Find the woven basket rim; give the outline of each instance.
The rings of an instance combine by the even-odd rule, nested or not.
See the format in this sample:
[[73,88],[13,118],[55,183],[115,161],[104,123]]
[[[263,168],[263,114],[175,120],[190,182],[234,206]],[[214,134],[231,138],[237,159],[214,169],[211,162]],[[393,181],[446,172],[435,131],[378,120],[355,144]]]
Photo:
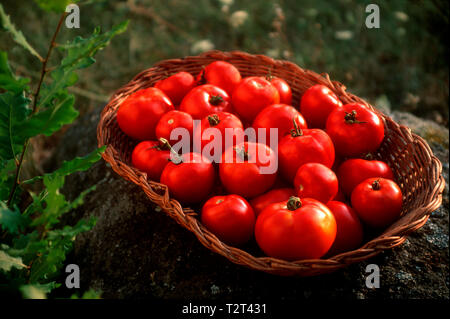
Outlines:
[[[185,208],[176,200],[171,198],[167,187],[159,183],[147,180],[147,175],[130,166],[119,158],[117,150],[109,144],[102,156],[105,161],[109,163],[114,171],[125,179],[133,182],[143,189],[152,202],[160,206],[164,212],[182,226],[191,231],[204,246],[213,251],[226,257],[233,262],[254,269],[274,274],[308,276],[330,272],[367,259],[372,257],[384,250],[392,248],[403,243],[410,233],[422,227],[427,221],[431,213],[442,204],[442,193],[445,186],[445,181],[442,175],[442,165],[425,140],[410,130],[407,126],[398,124],[389,117],[362,99],[346,91],[346,87],[338,81],[332,81],[327,73],[319,74],[313,71],[302,68],[292,62],[285,60],[278,60],[259,54],[252,54],[240,51],[232,51],[226,52],[214,50],[195,56],[187,56],[183,58],[163,60],[136,75],[133,79],[114,93],[102,111],[97,128],[98,147],[105,146],[105,126],[110,123],[105,119],[113,104],[119,105],[121,100],[127,96],[127,89],[149,80],[148,74],[160,72],[168,74],[167,69],[184,63],[190,60],[205,60],[250,59],[259,61],[273,68],[289,68],[327,86],[339,96],[349,100],[357,100],[376,112],[384,120],[398,129],[404,139],[422,149],[429,157],[433,174],[432,178],[433,190],[428,201],[423,205],[407,212],[407,214],[420,213],[418,217],[403,225],[393,224],[377,237],[365,243],[358,249],[341,253],[326,259],[313,259],[294,261],[288,261],[266,256],[257,257],[240,248],[230,246],[222,242],[202,224],[196,217],[197,213],[189,208]],[[164,190],[162,195],[157,194],[156,189]]]

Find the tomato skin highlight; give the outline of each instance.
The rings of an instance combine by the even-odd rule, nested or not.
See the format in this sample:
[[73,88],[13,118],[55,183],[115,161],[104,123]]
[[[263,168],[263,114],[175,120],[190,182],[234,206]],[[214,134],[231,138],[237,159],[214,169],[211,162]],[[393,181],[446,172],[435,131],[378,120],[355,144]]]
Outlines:
[[201,217],[202,224],[218,237],[222,241],[230,245],[238,246],[246,243],[253,237],[255,220],[255,215],[253,210],[249,203],[242,197],[238,195],[230,194],[232,195],[216,196],[208,199],[202,208]]
[[339,99],[336,94],[327,87],[323,85],[318,84],[313,86],[306,90],[301,99],[300,104],[300,111],[307,121],[307,122],[311,128],[318,128],[323,129],[325,128],[327,119],[330,113],[336,109],[342,107],[342,103]]
[[154,181],[159,181],[161,174],[165,167],[169,162],[170,155],[170,151],[167,149],[163,149],[160,142],[156,141],[143,141],[137,144],[133,150],[131,158],[132,160],[132,165],[138,169],[143,171],[147,173],[148,178]]
[[304,164],[312,162],[319,163],[331,168],[334,162],[335,154],[333,143],[325,131],[318,129],[304,129],[299,136],[286,135],[280,142],[278,146],[278,152],[279,168],[282,175],[287,181],[293,182],[298,168]]
[[262,77],[252,76],[245,78],[237,85],[232,94],[232,103],[235,110],[243,122],[247,122],[251,123],[260,111],[266,107],[273,104],[278,104],[280,101],[280,97],[277,89],[272,84]]
[[380,177],[389,179],[394,180],[394,176],[392,171],[388,165],[385,162],[377,160],[353,159],[349,159],[341,163],[336,172],[339,182],[342,191],[345,195],[350,196],[354,188],[359,184],[368,178],[375,177]]
[[297,191],[297,196],[301,198],[313,198],[325,204],[333,199],[338,194],[338,180],[335,174],[331,169],[320,163],[308,163],[301,166],[297,171],[294,181],[295,190]]
[[273,189],[267,192],[252,199],[250,202],[256,216],[257,216],[268,206],[274,203],[286,201],[291,197],[296,195],[294,189],[290,188],[281,188],[277,189]]
[[364,223],[373,228],[384,228],[390,225],[400,217],[402,206],[402,193],[400,188],[393,180],[382,178],[376,178],[369,178],[356,186],[351,195],[351,204],[353,208]]
[[358,216],[354,210],[348,205],[342,202],[333,200],[328,202],[327,206],[333,214],[336,220],[337,230],[335,241],[327,254],[331,256],[340,253],[356,249],[360,246],[363,240],[363,228]]
[[203,81],[206,83],[214,85],[224,90],[230,96],[231,96],[236,86],[240,83],[241,79],[241,75],[238,69],[233,65],[227,62],[223,61],[215,61],[206,66],[199,76],[199,81]]
[[206,158],[197,153],[188,153],[181,155],[183,161],[177,165],[172,161],[167,164],[161,175],[161,183],[167,185],[169,189],[170,195],[174,197],[182,203],[185,204],[192,204],[199,203],[206,199],[211,193],[214,187],[215,175],[215,171],[212,163]]
[[292,92],[291,88],[288,83],[284,80],[280,78],[276,77],[272,77],[270,81],[271,84],[276,88],[279,93],[280,97],[280,103],[283,104],[291,105],[292,103]]
[[190,114],[177,110],[173,110],[163,115],[158,122],[156,129],[156,136],[158,139],[162,137],[169,141],[172,146],[180,141],[181,137],[176,138],[172,139],[170,137],[172,130],[179,128],[185,128],[189,133],[190,139],[192,138],[193,130],[193,120]]
[[154,87],[159,89],[165,93],[170,99],[175,106],[179,105],[186,94],[196,85],[195,78],[191,74],[187,72],[181,71],[170,76],[155,83]]
[[194,88],[185,96],[180,105],[179,110],[190,114],[195,119],[201,120],[208,115],[218,112],[232,112],[232,107],[230,98],[226,92],[219,87],[209,84],[204,84]]
[[326,131],[332,140],[334,144],[337,153],[344,157],[358,157],[364,154],[376,152],[380,146],[384,138],[384,125],[380,117],[374,112],[370,110],[364,105],[360,103],[351,103],[334,110],[328,117],[326,124]]
[[335,240],[337,228],[335,218],[329,209],[325,205],[314,199],[305,198],[301,200],[301,207],[294,210],[290,209],[288,204],[290,200],[283,202],[272,204],[265,208],[257,218],[255,226],[255,238],[262,251],[268,256],[289,261],[320,258],[329,250]]
[[[277,160],[274,151],[264,144],[249,142],[244,142],[239,145],[227,149],[223,155],[219,168],[220,180],[229,193],[236,194],[248,199],[261,195],[272,187],[276,179],[277,174],[275,169],[273,173],[263,172],[262,169],[270,169],[270,165],[276,165]],[[242,151],[247,153],[248,159],[243,158]],[[264,159],[259,156],[258,151],[268,158]]]
[[120,128],[126,135],[138,140],[153,140],[156,138],[155,133],[156,126],[160,118],[166,113],[174,109],[174,107],[168,96],[157,88],[151,87],[150,88],[138,90],[126,98],[121,104],[117,112],[117,121]]
[[[262,128],[266,129],[265,139],[266,137],[265,143],[269,146],[270,138],[270,128],[278,128],[278,141],[280,141],[285,135],[289,134],[294,127],[294,120],[300,129],[307,129],[307,124],[305,120],[301,114],[292,106],[285,104],[273,104],[265,108],[260,112],[258,114],[254,120],[252,126],[256,131],[258,136],[258,129]],[[261,141],[259,137],[257,141]]]

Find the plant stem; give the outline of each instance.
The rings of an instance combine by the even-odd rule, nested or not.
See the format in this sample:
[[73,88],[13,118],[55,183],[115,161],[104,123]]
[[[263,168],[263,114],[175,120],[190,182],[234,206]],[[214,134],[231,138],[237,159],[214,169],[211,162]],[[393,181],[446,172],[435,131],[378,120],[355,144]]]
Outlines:
[[[34,114],[38,111],[37,102],[38,98],[44,78],[47,72],[47,64],[51,55],[52,50],[55,45],[55,41],[66,15],[65,11],[61,16],[56,29],[53,35],[47,54],[46,58],[43,60],[42,65],[41,74],[38,85],[34,94],[34,99],[33,103],[32,114]],[[16,166],[14,181],[12,188],[8,197],[7,206],[9,207],[11,203],[15,193],[17,186],[19,182],[19,177],[25,154],[29,143],[29,138],[24,143],[24,144],[19,160]]]

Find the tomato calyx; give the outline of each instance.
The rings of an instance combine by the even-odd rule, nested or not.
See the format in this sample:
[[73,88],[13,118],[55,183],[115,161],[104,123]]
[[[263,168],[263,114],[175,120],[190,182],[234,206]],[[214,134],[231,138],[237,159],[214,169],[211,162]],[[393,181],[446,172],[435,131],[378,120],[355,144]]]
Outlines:
[[153,147],[159,150],[170,150],[170,151],[172,154],[170,158],[168,160],[173,162],[173,163],[177,165],[183,162],[182,156],[181,156],[176,152],[173,149],[168,140],[162,137],[159,138],[160,145]]
[[349,114],[349,112],[344,112],[347,114],[344,117],[346,123],[349,124],[360,124],[365,123],[367,122],[357,120],[357,114],[356,110],[352,110]]
[[295,118],[293,118],[293,121],[294,129],[291,129],[291,136],[294,137],[302,136],[303,134],[303,132],[297,124],[295,120]]
[[288,210],[293,211],[297,210],[298,209],[302,206],[302,203],[299,197],[293,196],[291,196],[287,202],[287,206]]
[[245,147],[240,148],[236,147],[234,149],[236,153],[236,155],[240,157],[243,161],[247,161],[249,160],[249,156],[248,151],[245,150]]
[[372,185],[372,189],[376,191],[379,190],[380,190],[380,180],[378,179],[374,181],[373,181]]
[[224,100],[222,96],[218,95],[212,95],[209,99],[209,103],[214,106],[217,106],[221,104]]
[[366,153],[363,157],[363,159],[368,160],[370,161],[375,159],[375,156],[370,152]]
[[209,115],[207,118],[210,125],[211,126],[215,126],[219,124],[220,122],[219,116],[216,114],[211,114],[213,115]]

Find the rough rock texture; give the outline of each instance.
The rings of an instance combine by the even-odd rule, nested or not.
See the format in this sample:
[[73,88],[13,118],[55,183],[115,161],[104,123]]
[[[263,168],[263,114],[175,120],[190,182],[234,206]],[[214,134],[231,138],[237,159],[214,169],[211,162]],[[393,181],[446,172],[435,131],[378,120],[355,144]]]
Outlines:
[[[97,223],[93,230],[76,238],[74,250],[68,261],[80,265],[82,289],[89,287],[103,291],[102,298],[149,298],[191,300],[205,299],[218,301],[237,300],[293,300],[322,298],[357,299],[377,299],[420,298],[449,299],[449,288],[448,185],[445,190],[443,204],[421,229],[411,235],[403,245],[384,252],[373,258],[331,274],[309,278],[279,277],[251,270],[235,264],[203,247],[192,233],[181,227],[151,203],[139,188],[116,175],[102,160],[88,171],[68,177],[64,191],[71,199],[82,190],[93,184],[98,184],[97,190],[88,195],[83,206],[70,214],[67,222],[72,222],[81,217],[96,216]],[[96,127],[101,109],[81,118],[65,134],[56,153],[48,167],[56,167],[64,160],[87,154],[96,147]],[[391,116],[407,125],[429,140],[431,146],[444,165],[444,174],[448,184],[448,129],[433,123],[424,122],[408,113],[394,112]],[[366,287],[366,268],[367,264],[377,264],[380,269],[380,289],[370,289]],[[426,134],[432,131],[440,137],[435,140]]]

